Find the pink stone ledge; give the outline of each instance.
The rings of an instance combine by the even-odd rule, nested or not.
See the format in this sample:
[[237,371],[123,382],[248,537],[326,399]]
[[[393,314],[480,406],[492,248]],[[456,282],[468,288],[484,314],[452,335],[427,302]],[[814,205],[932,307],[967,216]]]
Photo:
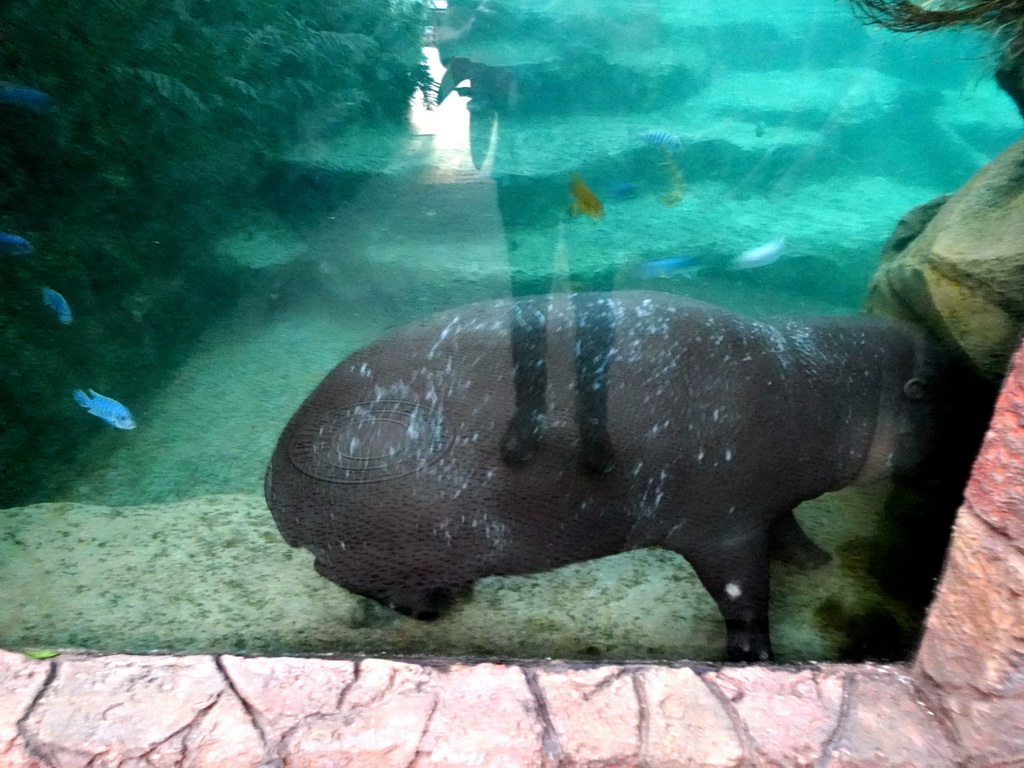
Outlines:
[[344,660],[218,656],[65,656],[42,661],[0,651],[0,765],[4,768],[76,768],[166,766],[197,768],[392,766],[397,768],[555,766],[661,767],[680,766],[960,766],[965,758],[938,717],[927,709],[907,668],[899,666],[833,665],[793,668],[628,665],[582,666],[575,665],[427,664],[378,659]]

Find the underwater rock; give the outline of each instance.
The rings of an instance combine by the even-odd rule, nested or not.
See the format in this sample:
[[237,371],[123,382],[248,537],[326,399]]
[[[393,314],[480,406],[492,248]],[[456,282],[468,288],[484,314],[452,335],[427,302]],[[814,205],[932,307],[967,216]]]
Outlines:
[[[944,202],[934,201],[905,215],[887,246],[870,286],[866,307],[874,313],[916,323],[964,355],[981,375],[993,382],[1001,381],[1021,333],[1021,320],[1024,316],[1024,296],[1019,288],[1024,284],[1024,140],[1020,140],[978,171],[956,194]],[[913,239],[907,229],[921,228]]]

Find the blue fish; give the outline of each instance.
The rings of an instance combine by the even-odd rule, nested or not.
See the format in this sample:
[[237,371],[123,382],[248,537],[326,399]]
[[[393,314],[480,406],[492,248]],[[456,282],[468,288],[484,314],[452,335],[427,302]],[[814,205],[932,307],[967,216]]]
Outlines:
[[90,389],[88,396],[80,389],[73,392],[74,399],[91,414],[96,416],[116,428],[128,430],[137,428],[132,416],[124,405],[113,399],[97,393]]
[[33,252],[34,248],[28,241],[19,236],[0,232],[0,255],[25,255]]
[[62,295],[58,292],[48,287],[42,287],[43,304],[53,310],[57,317],[60,323],[66,325],[72,323],[72,312],[70,306]]
[[666,278],[684,271],[698,266],[699,262],[695,257],[687,255],[655,259],[644,262],[638,266],[638,274],[645,279],[658,278]]
[[634,198],[637,196],[639,189],[637,184],[630,182],[627,182],[616,185],[611,191],[611,195],[617,200],[629,200]]
[[677,136],[666,131],[660,130],[650,130],[641,135],[642,140],[647,144],[667,150],[680,150],[683,146],[681,139]]
[[0,88],[0,104],[9,105],[42,114],[51,113],[55,108],[54,103],[50,96],[38,90],[22,86],[2,84]]

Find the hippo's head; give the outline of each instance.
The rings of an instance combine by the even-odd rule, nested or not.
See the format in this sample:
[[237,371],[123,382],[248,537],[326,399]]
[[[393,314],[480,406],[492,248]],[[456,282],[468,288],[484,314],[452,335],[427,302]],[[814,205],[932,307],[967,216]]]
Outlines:
[[917,344],[913,374],[904,381],[896,410],[895,427],[895,448],[892,459],[892,473],[915,489],[929,493],[960,492],[965,484],[990,418],[997,390],[951,352],[922,336]]

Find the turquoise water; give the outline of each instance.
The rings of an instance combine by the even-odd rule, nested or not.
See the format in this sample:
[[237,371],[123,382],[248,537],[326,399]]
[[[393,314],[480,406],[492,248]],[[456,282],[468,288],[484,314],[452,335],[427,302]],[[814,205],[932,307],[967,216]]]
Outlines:
[[[310,554],[284,544],[262,499],[263,474],[280,431],[306,395],[338,361],[397,326],[470,302],[537,290],[644,289],[686,295],[753,316],[857,312],[884,241],[907,209],[950,192],[1020,135],[1020,117],[991,79],[991,44],[981,35],[952,32],[906,37],[863,27],[846,5],[799,0],[730,3],[503,0],[466,30],[456,8],[419,15],[411,3],[384,40],[374,7],[335,18],[319,2],[291,3],[294,25],[228,5],[217,15],[199,1],[171,9],[121,3],[132,24],[125,51],[99,46],[79,54],[95,69],[131,60],[136,74],[92,85],[48,63],[47,50],[79,22],[41,1],[7,12],[0,78],[52,92],[59,108],[51,115],[3,107],[1,228],[33,240],[34,254],[3,257],[0,313],[8,360],[0,379],[4,395],[0,583],[10,608],[0,615],[0,646],[86,647],[109,651],[341,652],[632,658],[722,658],[721,618],[686,563],[666,551],[632,553],[536,576],[486,579],[452,615],[426,625],[376,608],[316,575]],[[884,615],[896,636],[911,636],[917,616],[844,558],[816,573],[781,565],[773,574],[772,633],[781,659],[854,658],[903,652],[857,643],[814,617],[822,603],[847,616]],[[800,513],[812,535],[834,553],[876,534],[884,489],[872,488],[813,501]],[[74,387],[92,388],[130,407],[138,428],[120,431],[83,412],[69,396]],[[471,73],[441,104],[426,107],[416,81],[443,82],[443,62]],[[570,174],[577,174],[603,205],[602,217],[568,216]],[[729,267],[739,254],[782,237],[787,244],[780,260],[742,272]],[[35,300],[43,284],[63,292],[76,316],[62,327]],[[683,256],[697,266],[666,277],[644,277],[642,263]],[[226,31],[250,23],[244,71]],[[206,62],[190,79],[173,69],[176,49]],[[660,130],[680,139],[670,150],[642,138]],[[296,42],[333,40],[332,47],[297,55]],[[127,98],[139,111],[127,117],[103,106]],[[228,90],[258,104],[232,108]]]

